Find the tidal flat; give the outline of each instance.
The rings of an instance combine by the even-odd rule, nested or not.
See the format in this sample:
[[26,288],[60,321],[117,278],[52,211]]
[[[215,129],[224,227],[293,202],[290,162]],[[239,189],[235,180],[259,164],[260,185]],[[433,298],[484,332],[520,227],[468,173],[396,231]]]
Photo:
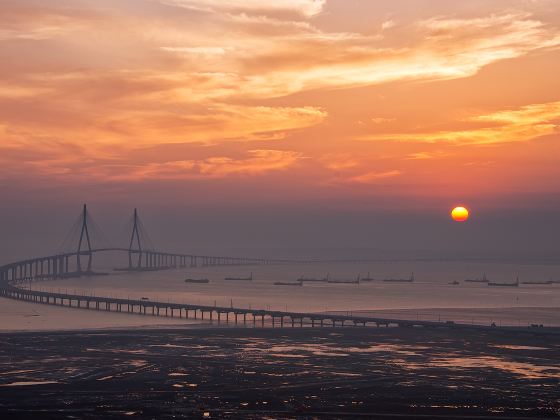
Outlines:
[[163,330],[142,329],[76,332],[33,332],[0,334],[0,417],[8,419],[135,418],[143,419],[192,418],[304,419],[311,418],[560,418],[560,336],[496,331],[469,331],[393,328],[201,329]]

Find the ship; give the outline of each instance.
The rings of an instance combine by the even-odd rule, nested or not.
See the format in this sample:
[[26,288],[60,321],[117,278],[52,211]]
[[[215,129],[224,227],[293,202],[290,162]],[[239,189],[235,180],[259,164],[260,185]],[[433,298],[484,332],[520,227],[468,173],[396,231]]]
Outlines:
[[460,282],[456,280],[451,282],[447,283],[450,285],[459,285],[460,283]]
[[196,279],[188,278],[184,280],[186,284],[187,283],[209,283],[209,280],[207,279]]
[[482,278],[468,279],[465,280],[465,282],[478,283],[489,283],[489,280],[487,279],[485,273]]
[[225,280],[230,281],[252,281],[253,279],[253,273],[251,273],[249,277],[225,277],[224,281]]
[[510,283],[502,283],[488,282],[488,286],[499,287],[519,287],[520,281],[519,283],[519,279],[517,276],[516,282]]
[[358,278],[354,280],[342,280],[344,279],[338,280],[334,279],[328,280],[328,283],[333,284],[359,284],[360,280],[358,276]]
[[415,281],[414,274],[413,272],[410,278],[400,279],[391,278],[387,279],[383,279],[383,282],[400,283],[411,283]]
[[368,272],[367,277],[361,278],[360,277],[360,282],[371,282],[375,280],[375,279],[370,276],[370,272]]
[[295,281],[302,282],[321,282],[325,283],[329,281],[329,274],[327,274],[325,278],[319,279],[321,278],[306,278],[302,276]]
[[550,280],[546,281],[525,281],[520,283],[520,284],[529,285],[551,285],[555,283],[554,281]]
[[296,286],[300,287],[304,285],[303,284],[301,281],[296,281],[298,282],[274,282],[273,285],[278,286]]

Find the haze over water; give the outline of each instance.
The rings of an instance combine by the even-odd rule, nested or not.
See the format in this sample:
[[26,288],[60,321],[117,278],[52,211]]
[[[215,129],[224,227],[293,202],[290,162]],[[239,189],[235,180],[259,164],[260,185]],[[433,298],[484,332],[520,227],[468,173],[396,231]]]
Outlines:
[[[269,309],[283,311],[319,312],[340,311],[344,312],[377,311],[385,317],[408,318],[438,321],[451,320],[488,325],[492,322],[505,325],[527,325],[533,323],[560,326],[560,312],[549,309],[560,307],[560,284],[546,285],[522,285],[518,287],[491,287],[485,284],[466,283],[462,280],[485,276],[496,282],[513,282],[518,275],[521,281],[560,280],[560,267],[553,265],[521,265],[497,263],[425,262],[317,263],[310,264],[234,267],[204,267],[137,273],[112,273],[108,276],[50,281],[31,285],[34,288],[80,294],[140,299],[144,297],[153,300],[214,306]],[[368,272],[376,281],[358,284],[304,283],[304,287],[272,285],[276,282],[295,282],[299,277],[323,278],[328,274],[331,279],[349,281],[368,276]],[[391,283],[381,281],[388,278],[408,278],[414,271],[415,283]],[[111,319],[115,326],[128,324],[127,316],[117,315]],[[253,273],[253,281],[225,281],[226,276],[245,277]],[[210,279],[208,284],[184,283],[186,277]],[[76,311],[72,317],[90,317],[96,315],[86,311]],[[146,322],[157,324],[160,318]],[[459,280],[459,285],[448,284]],[[64,329],[64,322],[59,326]]]
[[[559,156],[560,80],[557,75],[560,40],[560,4],[555,0],[522,1],[476,0],[465,2],[426,1],[266,0],[261,1],[155,0],[83,2],[21,0],[2,3],[7,29],[1,30],[0,155],[0,263],[54,253],[85,202],[100,226],[121,244],[128,244],[129,233],[122,225],[136,207],[158,250],[209,255],[284,258],[328,257],[427,258],[443,261],[196,269],[55,281],[34,286],[83,290],[88,293],[129,295],[217,304],[314,311],[411,310],[439,308],[497,308],[558,306],[558,286],[548,285],[494,288],[478,284],[448,284],[484,275],[498,282],[559,280]],[[352,279],[368,273],[375,278],[417,276],[414,284],[365,283],[360,285],[308,284],[301,288],[271,285],[274,281],[292,282],[301,276]],[[470,219],[462,224],[451,222],[449,210],[461,204],[470,210]],[[256,279],[250,284],[219,280],[228,275],[247,276],[252,270]],[[210,278],[209,285],[184,284],[185,276]],[[501,259],[504,264],[459,262],[474,258]],[[93,238],[94,247],[102,247],[98,237]]]

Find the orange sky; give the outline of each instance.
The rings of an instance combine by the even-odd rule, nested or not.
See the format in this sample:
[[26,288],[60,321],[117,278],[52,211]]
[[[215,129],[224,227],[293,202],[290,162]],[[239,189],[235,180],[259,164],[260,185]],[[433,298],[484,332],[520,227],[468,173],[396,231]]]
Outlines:
[[204,187],[211,193],[198,196],[199,201],[244,200],[251,196],[273,201],[303,202],[317,200],[339,205],[390,208],[443,208],[461,203],[492,207],[560,206],[556,199],[560,190],[560,76],[560,1],[556,0],[390,0],[0,0],[0,187],[31,190],[84,188],[109,194],[145,185],[144,195],[187,201],[175,192]]

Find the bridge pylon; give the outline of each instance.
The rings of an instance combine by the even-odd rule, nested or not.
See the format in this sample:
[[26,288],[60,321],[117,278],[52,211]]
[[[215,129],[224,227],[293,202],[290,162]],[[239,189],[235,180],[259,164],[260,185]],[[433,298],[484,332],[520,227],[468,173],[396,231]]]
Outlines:
[[128,252],[129,258],[129,269],[133,269],[133,255],[137,255],[136,268],[140,269],[142,264],[142,260],[143,250],[142,243],[139,230],[139,222],[137,209],[135,207],[134,211],[132,232],[131,235]]
[[93,256],[91,243],[88,226],[88,217],[87,206],[85,203],[83,207],[81,231],[76,255],[77,257],[77,269],[78,273],[82,273],[81,256],[84,255],[88,256],[87,269],[88,273],[92,272],[92,258]]

